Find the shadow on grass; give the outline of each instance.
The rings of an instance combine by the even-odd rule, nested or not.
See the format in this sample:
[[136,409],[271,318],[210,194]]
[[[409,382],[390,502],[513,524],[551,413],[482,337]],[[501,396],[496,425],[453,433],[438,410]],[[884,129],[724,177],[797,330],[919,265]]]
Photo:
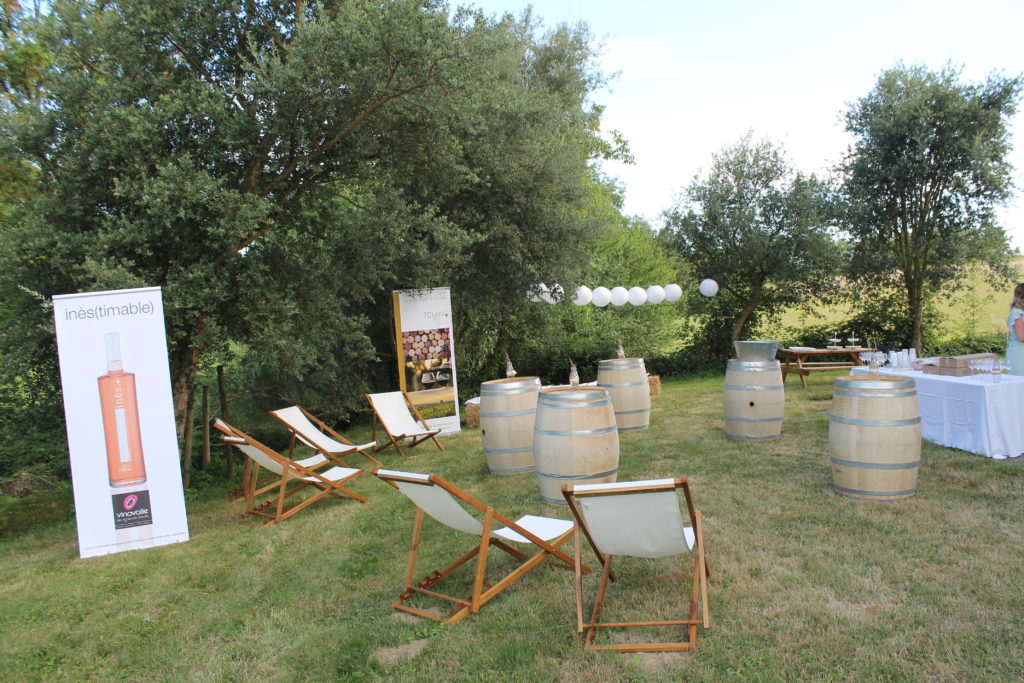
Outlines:
[[0,538],[12,538],[36,529],[72,520],[74,514],[71,485],[62,483],[58,485],[37,490],[24,497],[16,498],[9,496],[0,496]]

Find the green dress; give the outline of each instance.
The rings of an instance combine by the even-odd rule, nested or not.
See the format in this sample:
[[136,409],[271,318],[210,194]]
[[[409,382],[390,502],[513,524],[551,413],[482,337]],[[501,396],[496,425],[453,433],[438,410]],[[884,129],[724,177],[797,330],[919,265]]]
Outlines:
[[1018,340],[1013,329],[1014,321],[1020,318],[1024,318],[1024,310],[1016,308],[1012,308],[1007,321],[1008,331],[1008,337],[1006,357],[1010,365],[1009,373],[1015,375],[1024,375],[1024,343]]

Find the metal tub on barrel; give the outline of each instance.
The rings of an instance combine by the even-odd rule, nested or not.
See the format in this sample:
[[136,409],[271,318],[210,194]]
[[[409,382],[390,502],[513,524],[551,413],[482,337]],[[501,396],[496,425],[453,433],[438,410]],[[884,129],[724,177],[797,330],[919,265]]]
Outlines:
[[778,438],[781,434],[784,414],[785,396],[780,364],[774,357],[779,343],[772,341],[734,341],[738,358],[728,360],[723,396],[723,412],[725,433],[728,439],[749,441]]

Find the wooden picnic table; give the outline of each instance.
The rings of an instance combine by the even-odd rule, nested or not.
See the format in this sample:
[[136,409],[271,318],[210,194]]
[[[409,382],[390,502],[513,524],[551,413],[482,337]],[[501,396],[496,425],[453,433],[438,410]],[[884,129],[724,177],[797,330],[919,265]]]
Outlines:
[[[873,351],[873,349],[862,347],[845,347],[820,349],[812,348],[785,348],[780,350],[784,355],[784,359],[781,365],[783,384],[788,374],[799,374],[803,388],[807,387],[806,377],[811,371],[844,369],[864,365],[860,358],[859,353]],[[833,360],[809,360],[813,358],[826,358],[832,356]],[[841,360],[835,360],[836,357],[846,357]]]

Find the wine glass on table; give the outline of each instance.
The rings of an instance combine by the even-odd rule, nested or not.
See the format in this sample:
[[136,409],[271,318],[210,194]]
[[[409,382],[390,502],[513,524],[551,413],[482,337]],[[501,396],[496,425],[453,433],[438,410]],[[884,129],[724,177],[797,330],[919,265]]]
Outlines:
[[999,383],[1001,380],[1004,367],[1002,359],[993,359],[991,363],[989,381],[993,383]]
[[995,359],[991,358],[980,360],[980,370],[986,380],[990,383],[994,381],[993,377],[994,363]]

